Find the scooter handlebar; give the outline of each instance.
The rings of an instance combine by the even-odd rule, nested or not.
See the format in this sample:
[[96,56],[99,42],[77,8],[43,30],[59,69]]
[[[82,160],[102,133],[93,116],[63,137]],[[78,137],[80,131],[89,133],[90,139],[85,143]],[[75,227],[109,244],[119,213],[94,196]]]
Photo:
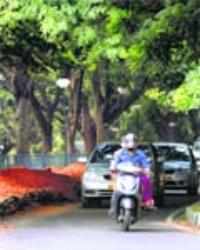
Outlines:
[[119,164],[116,169],[117,169],[118,172],[121,172],[134,174],[138,174],[142,173],[143,170],[139,167],[137,166],[135,166],[131,164],[126,164],[122,163],[124,164]]

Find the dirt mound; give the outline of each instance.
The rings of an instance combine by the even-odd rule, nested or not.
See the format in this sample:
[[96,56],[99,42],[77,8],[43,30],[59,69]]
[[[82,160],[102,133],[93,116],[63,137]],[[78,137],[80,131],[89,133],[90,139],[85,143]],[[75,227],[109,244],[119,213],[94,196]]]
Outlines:
[[75,197],[76,184],[72,177],[64,175],[57,174],[49,170],[32,170],[20,167],[22,168],[14,168],[2,170],[0,172],[0,199],[1,201],[11,197],[23,197],[25,194],[30,193],[46,191],[51,192],[58,194],[59,193],[73,200]]
[[81,179],[86,169],[86,165],[83,163],[79,162],[75,162],[73,163],[72,163],[67,166],[60,168],[55,167],[49,168],[53,171],[51,172],[62,175],[69,177],[74,181],[78,183],[82,182],[81,181]]
[[27,167],[23,166],[17,166],[8,169],[0,170],[0,215],[2,216],[13,213],[25,207],[36,203],[39,204],[55,202],[67,200],[70,201],[74,201],[78,199],[78,195],[80,192],[80,185],[81,179],[86,167],[85,164],[76,162],[64,167],[60,168],[56,168],[56,167],[39,170],[28,169]]

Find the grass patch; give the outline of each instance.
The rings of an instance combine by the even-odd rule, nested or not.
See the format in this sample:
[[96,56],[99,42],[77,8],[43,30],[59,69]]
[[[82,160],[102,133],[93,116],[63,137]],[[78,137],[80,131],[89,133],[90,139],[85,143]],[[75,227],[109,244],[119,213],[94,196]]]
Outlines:
[[200,212],[200,202],[197,203],[192,206],[192,210],[195,212]]
[[186,213],[181,214],[178,218],[178,220],[182,221],[186,221],[187,220]]

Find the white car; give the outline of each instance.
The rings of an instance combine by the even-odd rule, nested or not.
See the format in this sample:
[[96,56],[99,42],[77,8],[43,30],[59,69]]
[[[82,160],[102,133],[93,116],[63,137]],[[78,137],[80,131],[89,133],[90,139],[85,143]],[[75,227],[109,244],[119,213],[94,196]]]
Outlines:
[[91,154],[87,163],[87,169],[84,174],[82,179],[81,188],[81,201],[82,207],[89,207],[90,203],[95,200],[99,200],[109,198],[111,197],[113,191],[112,188],[109,168],[111,159],[112,159],[113,155],[116,150],[120,149],[120,144],[116,143],[108,142],[106,142],[99,145],[97,145],[93,152]]

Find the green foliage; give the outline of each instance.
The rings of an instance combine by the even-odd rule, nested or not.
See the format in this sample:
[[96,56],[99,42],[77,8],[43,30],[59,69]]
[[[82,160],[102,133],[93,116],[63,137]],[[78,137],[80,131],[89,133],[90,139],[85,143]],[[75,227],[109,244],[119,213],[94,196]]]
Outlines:
[[160,106],[165,107],[169,107],[168,98],[167,99],[167,94],[166,92],[161,90],[157,88],[151,88],[153,89],[148,89],[150,90],[146,91],[145,96],[150,99],[157,102]]
[[181,86],[175,90],[170,93],[170,98],[172,101],[172,106],[178,111],[187,111],[200,108],[200,65],[198,64],[192,69],[187,73],[185,80]]
[[160,90],[157,88],[151,89],[146,92],[146,96],[152,100],[156,101],[160,106],[170,109],[172,109],[177,112],[187,112],[194,109],[199,109],[200,105],[200,84],[199,86],[200,78],[200,65],[197,65],[191,69],[186,75],[186,77],[183,83],[178,88],[167,93],[168,92]]
[[15,100],[14,101],[14,96],[9,92],[5,89],[1,88],[0,91],[0,104],[3,105],[2,108],[6,106],[6,105],[13,104]]
[[182,20],[182,18],[185,12],[185,8],[183,4],[177,3],[177,4],[167,7],[163,10],[158,13],[154,18],[150,19],[145,19],[142,26],[138,32],[136,34],[134,38],[132,46],[129,49],[129,62],[131,69],[131,70],[136,71],[142,67],[142,66],[148,58],[148,50],[151,44],[164,33],[171,35],[171,34],[176,32],[176,26],[173,24],[175,23]]
[[123,26],[123,21],[129,18],[129,12],[127,10],[123,10],[119,8],[113,7],[111,9],[110,7],[108,14],[106,22],[106,31],[111,34],[116,33],[114,32],[119,32],[119,29],[120,31],[122,24]]
[[0,140],[1,144],[4,140],[6,140],[13,143],[15,134],[15,126],[13,126],[13,121],[16,120],[15,111],[15,101],[13,95],[11,94],[6,90],[2,88],[0,90],[0,133]]
[[150,102],[144,99],[142,99],[135,105],[134,105],[128,109],[130,110],[125,111],[120,118],[119,123],[119,134],[118,134],[120,137],[127,133],[133,132],[136,133],[139,138],[140,141],[143,142],[154,141],[158,140],[158,137],[155,130],[154,126],[149,119],[148,115],[152,112]]
[[[101,90],[105,98],[109,97],[109,102],[114,104],[120,102],[124,95],[117,92],[120,87],[128,92],[128,98],[141,82],[136,80],[138,75],[142,75],[145,79],[143,95],[148,98],[148,102],[140,104],[140,108],[134,106],[122,115],[120,125],[122,133],[134,126],[136,130],[145,123],[141,137],[152,138],[156,137],[153,127],[144,116],[150,105],[149,99],[154,101],[165,110],[186,111],[199,108],[200,104],[199,98],[200,90],[198,84],[200,76],[200,68],[198,64],[200,55],[199,36],[199,18],[198,13],[200,6],[199,0],[174,0],[157,1],[153,4],[142,1],[74,0],[76,1],[56,0],[0,0],[0,46],[1,64],[7,67],[7,62],[22,63],[26,65],[29,76],[36,81],[36,94],[40,99],[44,91],[49,100],[53,99],[56,91],[55,82],[62,72],[79,69],[84,69],[84,91],[93,112],[93,99],[91,85],[93,74],[100,69],[101,73]],[[63,148],[63,144],[60,139],[62,135],[56,138],[56,148]],[[56,136],[62,126],[58,121],[54,122]],[[0,91],[0,99],[9,100],[13,98]],[[195,61],[195,67],[191,67]]]

